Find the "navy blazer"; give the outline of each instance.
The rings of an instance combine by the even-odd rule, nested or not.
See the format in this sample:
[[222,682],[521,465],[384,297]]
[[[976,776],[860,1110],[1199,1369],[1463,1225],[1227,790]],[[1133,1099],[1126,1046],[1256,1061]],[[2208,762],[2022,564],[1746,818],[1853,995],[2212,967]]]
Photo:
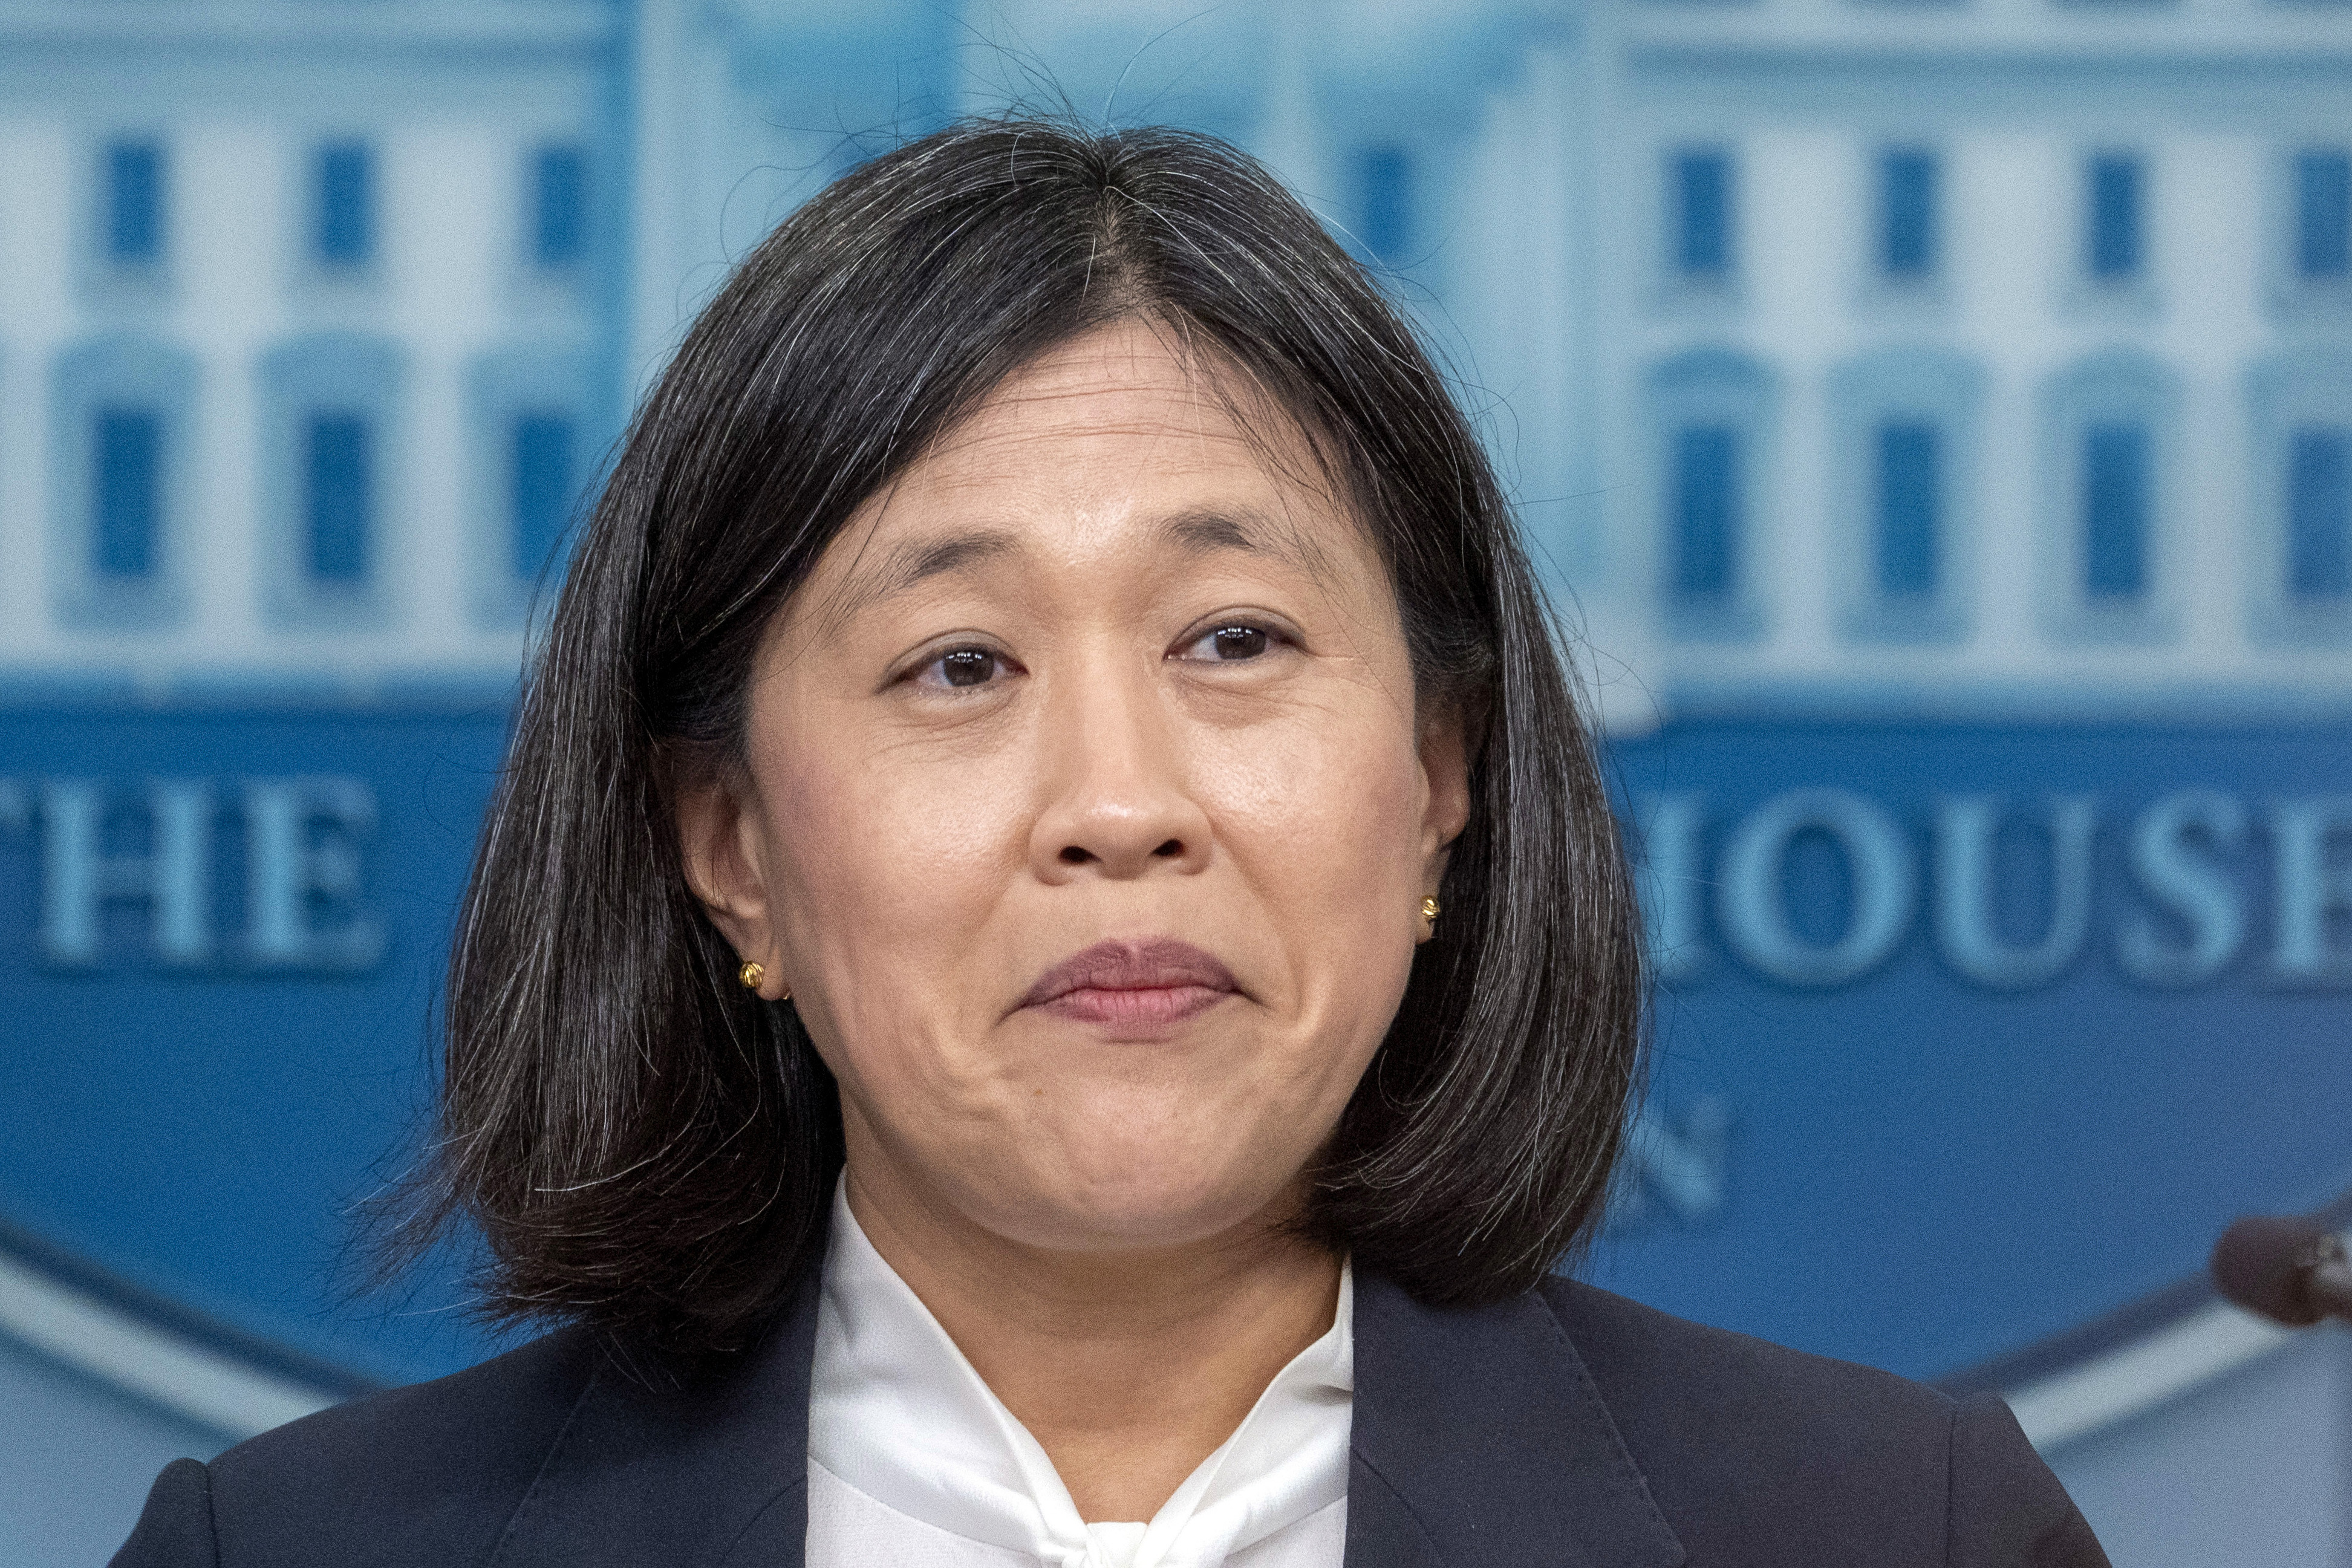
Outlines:
[[[1999,1399],[1957,1401],[1891,1375],[1676,1320],[1598,1289],[1559,1280],[1499,1305],[1462,1311],[1423,1308],[1384,1280],[1359,1276],[1354,1320],[1356,1378],[1345,1555],[1347,1568],[1528,1564],[1622,1568],[2105,1568],[2093,1534]],[[728,1368],[686,1382],[631,1374],[581,1331],[563,1330],[453,1377],[363,1398],[263,1435],[205,1464],[182,1459],[164,1469],[115,1568],[394,1568],[800,1567],[805,1535],[806,1417],[817,1302],[811,1280],[760,1345]]]

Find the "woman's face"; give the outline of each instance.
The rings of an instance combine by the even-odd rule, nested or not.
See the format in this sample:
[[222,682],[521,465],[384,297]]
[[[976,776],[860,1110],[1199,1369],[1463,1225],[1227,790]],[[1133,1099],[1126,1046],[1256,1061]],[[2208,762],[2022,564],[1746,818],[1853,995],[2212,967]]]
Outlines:
[[768,635],[749,692],[747,776],[693,794],[681,814],[690,873],[727,936],[791,998],[841,1087],[852,1181],[883,1183],[1019,1245],[1084,1250],[1183,1245],[1286,1212],[1398,1007],[1446,850],[1468,815],[1462,734],[1446,716],[1418,716],[1394,596],[1374,548],[1286,418],[1242,400],[1246,433],[1201,368],[1171,351],[1162,331],[1137,322],[1096,332],[1016,375],[847,525]]

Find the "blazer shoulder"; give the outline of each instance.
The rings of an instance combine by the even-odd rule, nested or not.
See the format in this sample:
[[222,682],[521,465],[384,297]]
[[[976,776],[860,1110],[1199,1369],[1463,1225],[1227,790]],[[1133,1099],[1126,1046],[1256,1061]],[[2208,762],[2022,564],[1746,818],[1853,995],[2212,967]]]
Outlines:
[[1583,1282],[1554,1278],[1539,1289],[1591,1371],[1604,1400],[1622,1422],[1629,1407],[1647,1406],[1670,1389],[1674,1406],[1703,1408],[1711,1429],[1730,1418],[1803,1433],[1824,1421],[1844,1430],[1866,1427],[1878,1443],[1911,1438],[1942,1444],[1957,1403],[1936,1389],[1872,1367],[1790,1349],[1759,1338],[1685,1320]]
[[487,1563],[594,1375],[601,1355],[587,1332],[565,1328],[448,1377],[370,1395],[264,1433],[223,1453],[208,1466],[212,1519],[223,1568],[264,1568],[332,1561],[351,1564],[455,1564]]
[[2105,1562],[2089,1529],[2000,1401],[1987,1395],[1964,1402],[1895,1375],[1688,1322],[1581,1282],[1554,1279],[1539,1290],[1583,1362],[1628,1451],[1696,1567],[1717,1562],[1781,1564],[2020,1564],[2102,1568]]

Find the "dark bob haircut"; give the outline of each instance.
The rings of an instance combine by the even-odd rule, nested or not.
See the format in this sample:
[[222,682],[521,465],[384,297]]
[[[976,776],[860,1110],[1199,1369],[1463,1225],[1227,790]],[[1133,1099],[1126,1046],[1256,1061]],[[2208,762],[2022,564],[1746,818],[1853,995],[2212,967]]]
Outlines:
[[670,796],[681,775],[741,757],[748,675],[762,634],[849,517],[1005,378],[1052,348],[1121,319],[1149,319],[1293,418],[1374,539],[1392,578],[1422,705],[1445,704],[1470,726],[1472,812],[1446,871],[1436,936],[1419,949],[1401,1010],[1315,1170],[1305,1224],[1315,1238],[1433,1303],[1486,1301],[1528,1288],[1574,1249],[1601,1212],[1637,1068],[1641,949],[1626,868],[1555,626],[1484,449],[1426,354],[1372,280],[1265,170],[1219,141],[1161,128],[1097,134],[1054,122],[986,120],[940,131],[872,161],[814,196],[740,264],[637,413],[569,569],[484,828],[451,958],[440,1125],[405,1231],[412,1246],[470,1221],[486,1242],[485,1309],[495,1320],[569,1319],[656,1349],[705,1353],[745,1344],[818,1258],[843,1145],[837,1089],[791,1005],[762,1003],[735,983],[736,957],[687,886]]

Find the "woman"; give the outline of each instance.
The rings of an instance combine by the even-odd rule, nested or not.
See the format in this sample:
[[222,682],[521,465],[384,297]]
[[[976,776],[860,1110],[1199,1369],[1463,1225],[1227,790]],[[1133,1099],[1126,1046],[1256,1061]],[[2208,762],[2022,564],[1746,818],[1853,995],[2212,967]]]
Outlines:
[[479,1225],[495,1312],[563,1327],[464,1375],[333,1410],[163,1477],[121,1563],[1184,1565],[2099,1563],[2097,1545],[2005,1411],[1672,1320],[1552,1273],[1600,1214],[1635,1072],[1640,988],[1633,896],[1554,632],[1481,448],[1409,331],[1308,214],[1244,157],[1202,137],[1003,122],[942,131],[845,176],[777,230],[708,308],[638,417],[570,573],[488,821],[453,957],[440,1156],[423,1226]]

